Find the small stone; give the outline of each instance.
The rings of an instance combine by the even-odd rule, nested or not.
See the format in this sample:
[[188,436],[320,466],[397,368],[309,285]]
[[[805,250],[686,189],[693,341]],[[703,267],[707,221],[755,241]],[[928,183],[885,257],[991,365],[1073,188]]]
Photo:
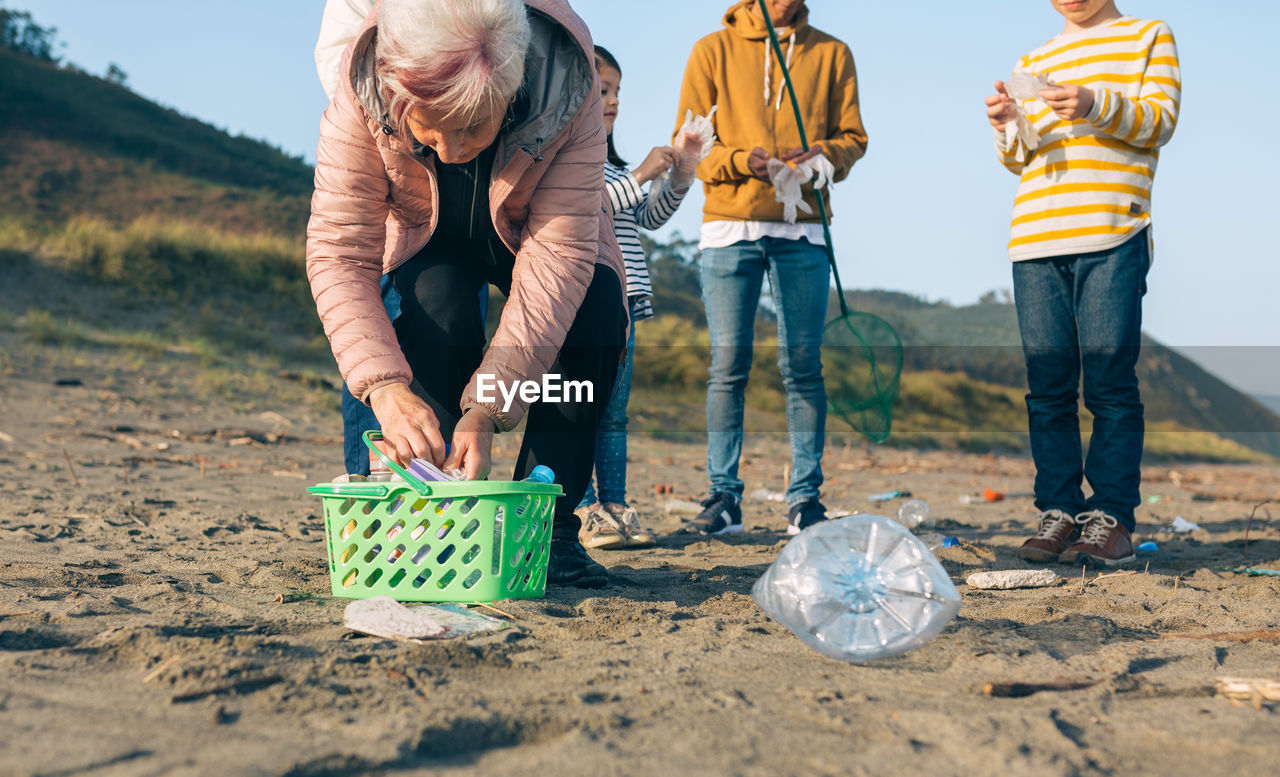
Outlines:
[[1039,570],[1007,570],[970,573],[966,578],[966,583],[973,588],[984,589],[1006,589],[1056,586],[1061,581],[1061,577],[1054,571],[1049,569]]

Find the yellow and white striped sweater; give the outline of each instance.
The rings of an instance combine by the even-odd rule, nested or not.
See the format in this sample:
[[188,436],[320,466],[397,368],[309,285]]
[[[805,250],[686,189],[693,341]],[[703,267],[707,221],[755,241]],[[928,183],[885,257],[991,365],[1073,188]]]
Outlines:
[[1094,91],[1095,101],[1086,118],[1063,121],[1038,97],[1022,101],[1022,107],[1041,140],[1037,149],[1029,152],[1018,139],[1007,144],[1004,132],[996,132],[996,150],[1004,167],[1021,176],[1013,211],[1009,255],[1013,261],[1105,250],[1116,246],[1150,223],[1150,195],[1160,147],[1169,141],[1174,131],[1181,95],[1180,73],[1173,33],[1165,22],[1124,17],[1087,30],[1058,36],[1019,60],[1016,70],[1046,75],[1052,83],[1085,85]]

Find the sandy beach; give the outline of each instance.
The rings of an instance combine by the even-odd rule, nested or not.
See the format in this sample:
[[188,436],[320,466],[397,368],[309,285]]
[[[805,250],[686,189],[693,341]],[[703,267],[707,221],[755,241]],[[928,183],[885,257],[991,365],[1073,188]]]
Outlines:
[[[415,645],[362,636],[341,626],[345,600],[330,597],[319,501],[304,489],[339,474],[338,414],[301,403],[246,411],[226,402],[178,400],[193,372],[122,372],[88,362],[27,368],[0,379],[0,471],[7,486],[0,518],[0,752],[0,775],[44,775],[651,774],[702,775],[1275,775],[1280,764],[1280,715],[1268,703],[1237,703],[1214,693],[1219,676],[1280,679],[1280,578],[1225,572],[1243,566],[1280,569],[1280,521],[1246,520],[1255,500],[1280,494],[1280,467],[1182,465],[1147,467],[1143,492],[1163,498],[1140,509],[1138,539],[1160,545],[1126,573],[1103,576],[1062,568],[1066,583],[1046,590],[978,591],[963,583],[973,570],[1028,568],[1015,554],[1035,512],[1027,499],[961,505],[962,494],[1028,491],[1032,467],[1027,459],[882,449],[836,439],[828,450],[826,502],[831,509],[868,511],[867,494],[899,488],[929,501],[944,533],[963,541],[938,556],[964,596],[960,614],[934,642],[895,658],[854,666],[819,656],[771,620],[750,599],[750,587],[787,541],[779,503],[753,498],[744,503],[747,531],[730,539],[665,539],[656,549],[593,553],[611,571],[611,584],[602,590],[552,589],[544,599],[500,602],[511,628],[465,640]],[[698,499],[706,486],[700,442],[633,438],[630,467],[633,501],[656,530],[674,530],[681,516],[663,511],[668,499]],[[754,439],[743,461],[747,490],[782,490],[785,441],[775,435]],[[986,695],[984,685],[1060,682],[1072,685],[1018,696]],[[1203,527],[1182,535],[1163,529],[1178,515]],[[511,462],[517,440],[500,436],[498,459]]]

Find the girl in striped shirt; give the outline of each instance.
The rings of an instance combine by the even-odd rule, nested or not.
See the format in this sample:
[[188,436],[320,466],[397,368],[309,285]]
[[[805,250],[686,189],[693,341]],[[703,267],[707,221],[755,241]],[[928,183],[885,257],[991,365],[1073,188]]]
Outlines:
[[[655,230],[665,224],[676,211],[692,183],[702,143],[700,136],[686,134],[677,140],[677,148],[662,146],[653,148],[641,163],[630,171],[616,150],[612,131],[618,114],[621,71],[616,59],[604,47],[594,47],[603,100],[608,153],[605,169],[605,189],[614,220],[616,236],[625,260],[627,298],[632,321],[624,365],[597,434],[595,471],[598,494],[590,481],[577,512],[583,522],[579,537],[586,548],[610,549],[653,546],[654,535],[640,525],[637,511],[626,504],[627,405],[631,386],[635,340],[634,322],[653,317],[651,281],[637,229]],[[659,176],[669,172],[669,177],[658,186]],[[653,181],[647,194],[641,186]]]
[[[1003,81],[986,101],[1000,163],[1020,176],[1008,248],[1013,264],[1015,299],[1030,388],[1026,398],[1039,518],[1038,531],[1020,549],[1023,559],[1105,567],[1133,561],[1134,509],[1138,504],[1145,417],[1135,372],[1141,337],[1141,304],[1151,259],[1151,188],[1160,148],[1170,140],[1178,117],[1181,81],[1175,42],[1167,24],[1121,15],[1113,0],[1051,0],[1066,22],[1062,33],[1018,61],[1018,88],[1012,98]],[[1094,417],[1087,459],[1083,454],[1079,427],[1077,387],[1083,373],[1084,403]],[[1082,480],[1088,479],[1093,494],[1084,498]]]

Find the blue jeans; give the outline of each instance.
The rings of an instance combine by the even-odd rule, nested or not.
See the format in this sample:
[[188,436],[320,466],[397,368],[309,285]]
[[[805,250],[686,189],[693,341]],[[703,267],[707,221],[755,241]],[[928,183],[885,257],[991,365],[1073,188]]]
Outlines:
[[767,272],[773,300],[778,316],[778,364],[786,393],[786,413],[792,461],[792,476],[786,495],[789,504],[796,505],[818,497],[823,478],[821,463],[825,440],[826,396],[822,373],[821,346],[829,293],[829,266],[825,248],[805,241],[766,237],[756,241],[742,241],[726,247],[704,249],[701,258],[701,281],[711,343],[711,361],[707,395],[708,467],[711,493],[727,493],[740,500],[745,485],[737,474],[743,439],[744,398],[753,356],[754,324],[764,276]]
[[[341,392],[341,409],[344,437],[344,464],[347,473],[368,476],[370,470],[369,451],[362,438],[363,433],[368,430],[381,430],[380,423],[371,408],[353,396],[344,382]],[[401,297],[392,285],[390,275],[383,275],[380,280],[383,303],[392,323],[401,315]],[[487,283],[481,287],[479,294],[481,320],[487,316],[489,288]]]
[[[1013,266],[1015,300],[1026,363],[1029,392],[1026,397],[1032,455],[1036,467],[1035,504],[1039,510],[1060,509],[1072,515],[1095,509],[1110,514],[1131,531],[1135,528],[1134,509],[1140,502],[1140,469],[1144,435],[1144,415],[1135,368],[1141,344],[1141,305],[1150,259],[1146,229],[1116,248],[1097,252],[1017,262]],[[1078,415],[1078,386],[1083,372],[1084,404],[1095,417],[1087,457],[1083,456]],[[1093,495],[1084,498],[1081,479],[1088,479]]]
[[609,403],[606,407],[597,433],[595,449],[595,474],[599,489],[598,498],[593,481],[589,480],[586,491],[579,507],[587,506],[597,503],[626,505],[627,445],[627,427],[628,419],[626,413],[632,382],[635,341],[635,324],[633,320],[628,338],[625,358]]

